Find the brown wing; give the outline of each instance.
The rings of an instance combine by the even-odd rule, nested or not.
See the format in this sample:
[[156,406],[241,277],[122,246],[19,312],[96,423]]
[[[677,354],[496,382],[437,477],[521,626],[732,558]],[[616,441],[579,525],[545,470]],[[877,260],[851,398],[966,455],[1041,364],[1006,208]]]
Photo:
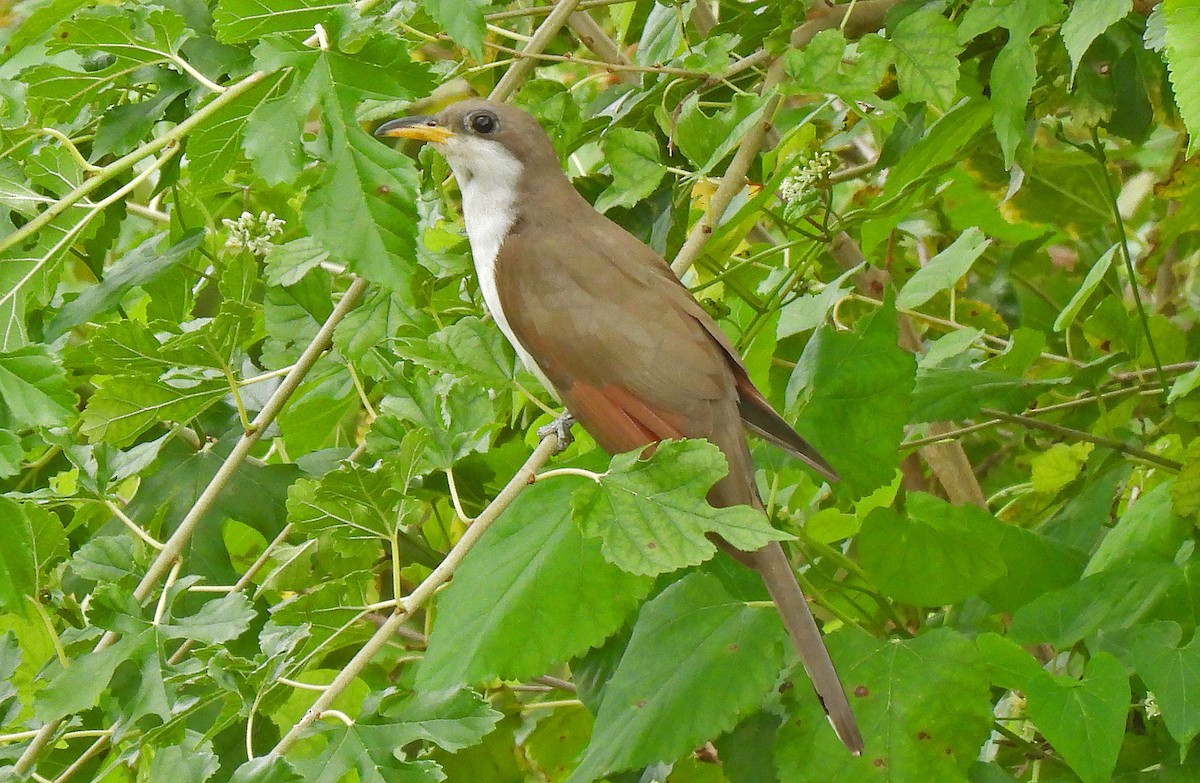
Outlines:
[[[589,209],[573,223],[537,224],[541,217],[534,215],[505,241],[497,260],[500,299],[511,328],[581,424],[609,452],[628,451],[665,438],[706,438],[722,449],[730,463],[730,476],[718,485],[710,499],[717,504],[756,503],[752,469],[741,423],[737,381],[725,350],[711,336],[701,320],[709,318],[651,249]],[[569,248],[568,263],[562,263],[563,250]]]

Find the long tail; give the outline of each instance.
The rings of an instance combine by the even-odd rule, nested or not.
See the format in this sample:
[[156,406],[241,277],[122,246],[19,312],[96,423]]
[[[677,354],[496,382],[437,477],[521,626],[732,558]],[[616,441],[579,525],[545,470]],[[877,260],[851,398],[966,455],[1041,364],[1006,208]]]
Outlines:
[[823,638],[782,548],[776,541],[754,552],[738,552],[738,558],[759,572],[795,645],[805,670],[836,734],[854,755],[860,755],[863,749],[863,741],[843,687],[824,643]]

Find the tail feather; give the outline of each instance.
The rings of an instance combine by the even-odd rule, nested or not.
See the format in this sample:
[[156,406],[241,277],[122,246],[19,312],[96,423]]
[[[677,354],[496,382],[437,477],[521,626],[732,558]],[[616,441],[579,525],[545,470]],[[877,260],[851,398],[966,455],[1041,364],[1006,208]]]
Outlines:
[[836,734],[854,755],[860,755],[863,749],[863,741],[842,684],[824,644],[823,638],[782,548],[776,541],[752,553],[740,553],[741,557],[760,574],[794,643],[806,672]]

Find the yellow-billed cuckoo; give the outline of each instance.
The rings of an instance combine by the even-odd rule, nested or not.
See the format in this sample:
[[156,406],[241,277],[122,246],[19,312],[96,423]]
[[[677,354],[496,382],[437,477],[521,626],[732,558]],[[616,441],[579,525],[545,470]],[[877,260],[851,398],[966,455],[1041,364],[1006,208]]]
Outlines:
[[[513,106],[472,99],[451,105],[434,116],[407,117],[384,122],[375,135],[430,141],[447,160],[461,188],[465,224],[485,305],[522,360],[602,447],[611,453],[626,452],[672,438],[705,438],[723,450],[730,472],[712,488],[707,500],[717,507],[745,504],[762,509],[745,435],[748,429],[793,454],[828,479],[837,479],[831,466],[778,415],[751,381],[733,344],[654,251],[593,208],[571,185],[544,130],[531,115]],[[861,737],[837,674],[787,558],[778,542],[753,552],[728,551],[761,574],[838,737],[856,754],[862,750]]]

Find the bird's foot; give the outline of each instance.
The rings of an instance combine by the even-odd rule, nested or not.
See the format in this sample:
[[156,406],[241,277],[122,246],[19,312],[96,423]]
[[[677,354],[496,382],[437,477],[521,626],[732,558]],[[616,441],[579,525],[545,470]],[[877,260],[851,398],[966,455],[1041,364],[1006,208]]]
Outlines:
[[566,412],[548,424],[538,429],[537,434],[540,440],[551,434],[556,435],[558,443],[554,453],[559,454],[566,450],[573,442],[572,427],[575,423],[575,419],[570,413]]

